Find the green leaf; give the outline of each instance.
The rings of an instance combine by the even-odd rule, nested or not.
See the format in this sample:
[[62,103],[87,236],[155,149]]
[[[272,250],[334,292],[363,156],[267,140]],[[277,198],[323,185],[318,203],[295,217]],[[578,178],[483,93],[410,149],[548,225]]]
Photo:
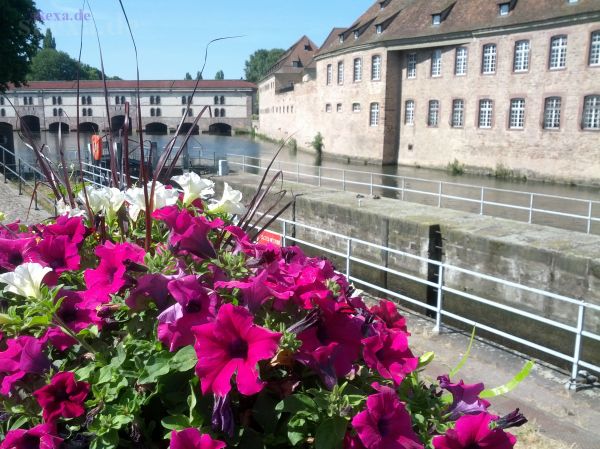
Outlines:
[[449,378],[451,378],[456,375],[466,362],[470,354],[474,340],[476,329],[476,327],[473,327],[473,329],[470,338],[469,344],[467,348],[467,350],[459,362],[454,369],[451,370],[449,374]]
[[426,366],[434,360],[435,354],[434,352],[426,352],[419,357],[418,368],[422,368]]
[[111,366],[104,366],[100,368],[98,377],[97,384],[101,384],[106,383],[111,381],[113,374],[113,367]]
[[315,437],[315,449],[337,449],[341,447],[347,430],[348,422],[346,419],[339,416],[335,416],[324,420],[323,420],[317,429]]
[[495,388],[489,389],[484,390],[480,395],[481,398],[491,398],[496,396],[505,394],[511,391],[517,387],[529,374],[531,370],[535,364],[535,362],[530,360],[531,361],[526,362],[524,366],[518,374],[513,377],[509,382],[501,386]]
[[288,431],[288,438],[293,447],[294,446],[295,446],[299,443],[305,439],[305,435],[303,433],[292,431]]
[[161,423],[163,427],[169,430],[176,430],[178,431],[186,428],[190,426],[190,423],[187,417],[183,415],[174,415],[172,416],[168,416],[162,419]]
[[156,382],[159,377],[169,373],[170,369],[170,358],[168,353],[159,353],[150,357],[147,363],[143,372],[138,381],[138,384],[148,384]]
[[26,416],[22,416],[15,420],[15,422],[10,426],[9,430],[14,430],[19,428],[28,421],[28,417]]
[[299,411],[317,411],[317,406],[315,402],[309,396],[301,394],[294,394],[287,397],[276,405],[276,410],[282,412],[286,412],[295,413]]
[[175,371],[184,372],[190,370],[196,366],[197,362],[197,355],[192,345],[181,348],[174,356],[170,362],[170,368]]

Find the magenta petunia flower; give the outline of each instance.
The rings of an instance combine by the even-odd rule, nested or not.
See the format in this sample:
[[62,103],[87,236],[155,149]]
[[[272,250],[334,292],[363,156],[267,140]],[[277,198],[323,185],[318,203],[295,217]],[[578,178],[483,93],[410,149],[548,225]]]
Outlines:
[[352,419],[352,424],[364,446],[368,449],[423,449],[423,445],[412,428],[411,418],[404,405],[398,398],[395,391],[391,388],[383,386],[376,386],[378,393],[368,396],[366,403],[366,410],[359,413]]
[[64,351],[70,348],[78,343],[76,339],[65,333],[61,328],[57,327],[49,327],[46,332],[41,339],[44,342],[49,342],[53,346],[60,351]]
[[35,391],[33,395],[43,410],[43,418],[45,422],[50,423],[54,422],[59,418],[74,418],[85,414],[85,408],[83,404],[90,390],[90,385],[86,382],[76,380],[73,372],[60,372],[51,378],[51,383]]
[[401,331],[407,333],[406,319],[399,314],[396,304],[391,301],[385,300],[379,300],[378,304],[375,305],[370,308],[370,312],[383,321],[388,328]]
[[100,327],[103,323],[101,318],[97,314],[96,310],[90,308],[84,298],[83,292],[61,289],[56,297],[57,300],[62,299],[61,304],[57,312],[58,318],[70,329],[77,333],[86,328],[92,325],[96,325]]
[[88,231],[84,224],[82,217],[71,217],[64,215],[56,218],[55,224],[48,225],[43,228],[42,233],[43,237],[46,238],[50,235],[57,236],[66,236],[69,238],[70,242],[78,245],[83,241]]
[[127,269],[126,262],[142,263],[145,255],[144,250],[135,244],[127,243],[114,244],[108,241],[103,245],[96,246],[95,253],[100,260],[96,269],[89,269],[84,272],[84,278],[88,291],[85,298],[91,300],[95,299],[101,302],[107,302],[109,299],[109,295],[118,292],[126,283],[125,273]]
[[447,430],[445,435],[435,437],[433,440],[433,445],[435,449],[512,449],[516,443],[516,438],[511,433],[505,432],[502,428],[498,427],[491,428],[491,425],[497,417],[487,413],[480,413],[475,415],[464,415],[457,420],[454,428]]
[[484,383],[470,384],[466,384],[461,380],[457,383],[451,383],[448,375],[444,375],[438,377],[440,387],[449,391],[453,397],[453,401],[446,412],[450,414],[449,420],[455,420],[463,415],[469,415],[481,413],[486,411],[490,404],[487,400],[479,398],[479,394],[484,390]]
[[41,424],[29,429],[18,429],[10,431],[6,434],[5,438],[0,445],[0,449],[58,449],[61,447],[63,440],[55,434],[55,430],[54,426],[47,424]]
[[59,236],[49,235],[40,241],[36,247],[36,251],[39,255],[39,259],[43,265],[48,266],[58,275],[65,271],[69,271],[78,270],[80,265],[80,258],[77,244],[73,243],[68,236]]
[[35,250],[36,242],[36,238],[0,238],[0,273],[14,271],[16,267],[24,263],[31,262],[38,262],[39,258]]
[[43,352],[45,342],[30,336],[20,336],[15,339],[10,339],[6,341],[7,347],[4,351],[0,352],[0,381],[1,379],[0,394],[5,396],[9,395],[14,384],[23,378],[27,374],[41,374],[50,367],[50,361]]
[[[243,304],[247,306],[251,312],[256,312],[262,305],[266,301],[271,298],[281,299],[283,304],[288,300],[293,293],[289,289],[281,288],[274,283],[268,280],[268,271],[262,270],[259,274],[244,280],[224,281],[215,283],[215,288],[226,288],[231,289],[236,288],[240,289],[241,297]],[[281,307],[275,307],[278,311]]]
[[207,434],[203,434],[197,429],[193,428],[190,428],[179,431],[172,431],[171,436],[170,449],[223,449],[227,444],[219,440],[213,440],[211,436]]
[[136,281],[135,287],[131,289],[125,303],[133,310],[137,311],[144,310],[150,302],[154,302],[159,310],[163,310],[168,306],[169,296],[169,292],[167,286],[171,279],[159,273],[157,274],[146,274],[138,278]]
[[409,348],[408,339],[405,333],[398,331],[393,331],[389,330],[380,324],[376,329],[375,335],[363,339],[363,357],[368,367],[376,371],[383,377],[387,379],[392,379],[397,386],[404,380],[405,376],[416,369],[418,365],[418,358],[414,356]]
[[219,310],[215,321],[192,328],[196,340],[195,348],[198,358],[196,372],[201,382],[202,393],[212,392],[219,396],[224,396],[231,390],[231,378],[235,372],[238,390],[245,395],[253,395],[262,390],[264,384],[260,379],[257,364],[260,360],[271,359],[276,353],[281,334],[258,326],[253,323],[253,317],[247,309],[229,304],[225,304]]

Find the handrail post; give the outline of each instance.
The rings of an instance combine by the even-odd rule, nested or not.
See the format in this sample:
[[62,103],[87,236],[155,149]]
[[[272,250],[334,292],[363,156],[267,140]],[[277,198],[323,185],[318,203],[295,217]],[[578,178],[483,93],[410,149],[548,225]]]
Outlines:
[[438,267],[437,291],[436,312],[436,321],[434,329],[433,327],[433,332],[440,334],[441,330],[442,319],[443,297],[443,264],[439,264]]
[[18,169],[19,187],[19,195],[22,195],[22,172],[21,159],[19,159],[18,162]]
[[373,196],[373,172],[371,172],[370,175],[370,195]]
[[246,156],[244,155],[242,155],[242,159],[243,173],[246,173]]
[[405,193],[405,179],[403,176],[401,179],[401,200],[404,201]]
[[438,208],[442,207],[441,206],[442,196],[442,183],[440,180],[439,184],[438,195]]
[[481,187],[480,205],[480,210],[479,214],[482,215],[483,215],[484,205],[484,187]]
[[532,193],[530,193],[530,200],[529,213],[528,224],[532,224],[533,205],[534,199],[534,194]]
[[35,205],[34,208],[37,212],[39,210],[38,203],[38,195],[37,186],[38,188],[37,179],[37,173],[34,169],[34,201]]
[[349,281],[350,275],[350,270],[352,251],[352,239],[348,238],[347,240],[346,251],[346,276]]
[[296,183],[299,183],[299,164],[297,161],[296,168]]
[[320,188],[322,184],[320,183],[322,182],[321,179],[321,166],[318,166],[318,185]]
[[593,208],[591,199],[590,201],[589,199],[588,215],[587,224],[587,234],[590,234],[591,232],[592,213]]
[[3,172],[4,177],[4,181],[5,185],[7,183],[6,172],[6,163],[5,161],[6,149],[3,149],[2,154]]
[[581,346],[582,334],[584,327],[585,310],[585,306],[583,302],[579,303],[578,311],[577,332],[576,334],[571,375],[571,379],[566,385],[568,389],[575,389],[577,381],[576,380],[578,375],[580,358],[581,354]]
[[284,219],[282,222],[282,245],[283,247],[287,246],[286,231],[286,222]]
[[342,170],[342,190],[345,191],[346,189],[346,171],[344,170]]

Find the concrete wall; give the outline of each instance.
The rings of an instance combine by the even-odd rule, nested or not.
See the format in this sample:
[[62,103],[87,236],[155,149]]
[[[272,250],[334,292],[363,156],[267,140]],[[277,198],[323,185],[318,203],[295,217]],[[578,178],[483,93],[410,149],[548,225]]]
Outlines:
[[[600,305],[600,237],[491,217],[481,216],[388,199],[362,198],[360,208],[355,194],[293,184],[283,187],[299,195],[294,210],[286,214],[287,218],[423,257],[428,257],[431,227],[439,224],[441,231],[443,259],[448,264]],[[454,270],[445,270],[444,277],[446,286],[576,327],[577,307],[526,291],[500,285]],[[484,324],[488,324],[519,337],[549,346],[568,354],[574,349],[574,338],[572,334],[477,303],[447,292],[444,297],[445,309]],[[351,274],[426,303],[428,290],[422,284],[391,274],[386,275],[367,266],[352,262]],[[406,256],[387,255],[379,249],[354,244],[353,255],[427,280],[428,264]],[[346,253],[345,242],[329,236],[296,228],[295,236]],[[244,192],[244,198],[250,198],[259,180],[254,176],[233,175],[223,179]],[[600,344],[584,338],[583,354],[585,360],[600,363]],[[600,313],[587,310],[585,329],[600,335]],[[543,355],[490,335],[493,339],[537,356]],[[345,261],[341,258],[332,257],[338,269],[345,270]],[[561,362],[551,357],[542,357],[556,363]],[[452,320],[445,318],[445,322],[455,324]]]

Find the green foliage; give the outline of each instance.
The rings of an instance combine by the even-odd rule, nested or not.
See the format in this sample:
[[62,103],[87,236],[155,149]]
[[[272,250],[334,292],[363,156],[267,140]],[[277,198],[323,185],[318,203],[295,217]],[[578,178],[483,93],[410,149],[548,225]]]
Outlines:
[[447,168],[449,172],[451,172],[452,175],[456,176],[464,174],[464,164],[461,163],[456,159],[455,158],[453,162],[448,164]]
[[185,80],[192,80],[192,77],[190,73],[188,72],[186,72],[184,79]]
[[199,71],[197,71],[196,78],[194,79],[199,80],[203,80],[203,77],[201,72]]
[[524,175],[522,175],[515,171],[505,166],[501,163],[498,163],[493,173],[494,177],[501,179],[513,180],[526,181],[527,177]]
[[245,63],[245,80],[257,83],[259,81],[268,73],[268,71],[286,51],[278,48],[275,48],[270,50],[260,49],[254,52]]
[[[27,79],[31,81],[40,80],[77,80],[77,74],[78,62],[63,51],[59,51],[53,48],[42,48],[35,56],[32,61]],[[81,64],[80,77],[81,80],[97,80],[101,79],[101,71],[87,64]]]
[[48,28],[43,39],[42,48],[47,49],[56,49],[56,43],[51,31],[52,30]]
[[215,75],[215,80],[224,80],[224,74],[223,70],[219,70]]
[[324,144],[323,137],[319,131],[311,143],[311,146],[318,152],[316,153],[321,153],[324,147]]
[[41,34],[37,27],[38,18],[36,6],[34,0],[13,0],[1,2],[0,25],[0,92],[6,91],[10,82],[19,85],[26,80],[30,62],[38,50]]

